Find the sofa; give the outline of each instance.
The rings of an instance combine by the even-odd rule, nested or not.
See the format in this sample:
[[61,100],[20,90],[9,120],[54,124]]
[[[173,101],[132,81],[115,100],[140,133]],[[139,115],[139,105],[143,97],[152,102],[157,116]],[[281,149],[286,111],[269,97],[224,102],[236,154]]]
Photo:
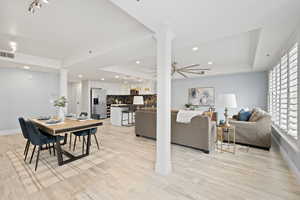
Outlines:
[[[216,123],[211,121],[208,116],[197,116],[192,118],[191,122],[187,124],[181,123],[176,122],[177,115],[178,111],[171,111],[171,143],[193,148],[200,150],[206,153],[214,151],[215,138],[216,134]],[[135,114],[135,130],[136,136],[141,136],[149,138],[156,139],[156,109],[150,110],[137,110]]]
[[271,116],[267,113],[264,111],[260,109],[253,109],[252,114],[252,115],[249,120],[250,121],[238,121],[238,117],[234,117],[237,119],[233,119],[228,122],[232,125],[235,126],[236,136],[236,143],[243,144],[264,149],[269,150],[271,146],[271,127],[272,123]]

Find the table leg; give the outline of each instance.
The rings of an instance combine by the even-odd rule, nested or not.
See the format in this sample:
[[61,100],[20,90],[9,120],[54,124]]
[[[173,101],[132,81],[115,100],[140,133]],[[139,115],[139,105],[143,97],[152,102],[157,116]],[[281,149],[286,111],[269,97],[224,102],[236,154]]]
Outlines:
[[223,152],[223,133],[224,133],[222,128],[221,137],[221,152]]
[[235,128],[233,133],[234,135],[233,134],[234,142],[233,140],[234,143],[234,155],[236,152],[236,148],[235,135]]
[[87,139],[87,144],[86,151],[86,155],[89,155],[90,151],[91,141],[91,132],[90,134],[91,130],[90,129]]
[[71,150],[72,138],[72,133],[70,133],[70,136],[69,141],[70,139],[69,144],[69,150]]
[[63,165],[63,159],[61,146],[60,142],[58,138],[60,136],[57,136],[56,139],[56,144],[57,156],[58,164],[59,166]]

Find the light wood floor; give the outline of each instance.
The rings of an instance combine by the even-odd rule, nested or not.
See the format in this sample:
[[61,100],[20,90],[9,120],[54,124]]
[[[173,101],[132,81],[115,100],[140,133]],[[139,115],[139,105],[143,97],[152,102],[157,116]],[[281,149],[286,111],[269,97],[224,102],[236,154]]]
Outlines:
[[237,155],[226,153],[216,153],[212,155],[203,154],[199,151],[179,146],[172,146],[172,153],[173,173],[165,178],[154,173],[155,149],[155,142],[144,138],[137,138],[134,134],[134,128],[122,127],[114,127],[106,122],[99,132],[98,136],[101,140],[101,145],[121,152],[115,159],[101,164],[96,168],[88,169],[85,173],[72,177],[33,194],[27,194],[6,154],[11,149],[24,147],[25,142],[21,135],[5,136],[0,136],[0,199],[7,200],[20,200],[24,199],[37,200],[92,200],[146,200],[150,199],[157,200],[165,200],[174,199],[178,200],[203,199],[218,200],[216,199],[229,200],[259,200],[300,199],[300,186],[277,151],[273,149],[269,152],[251,148],[248,153],[243,149],[239,149]]

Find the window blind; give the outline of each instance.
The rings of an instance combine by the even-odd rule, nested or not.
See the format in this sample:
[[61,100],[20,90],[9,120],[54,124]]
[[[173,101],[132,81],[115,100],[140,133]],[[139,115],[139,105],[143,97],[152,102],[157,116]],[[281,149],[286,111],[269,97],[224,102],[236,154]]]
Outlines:
[[288,61],[289,63],[288,71],[289,77],[289,93],[288,114],[288,135],[290,135],[295,138],[297,138],[298,134],[298,125],[297,127],[298,119],[298,69],[298,45],[295,45],[290,51],[288,55],[289,57]]
[[269,106],[268,104],[269,111],[272,116],[273,123],[284,133],[297,139],[298,135],[298,44],[295,44],[288,52],[281,57],[280,61],[269,73]]

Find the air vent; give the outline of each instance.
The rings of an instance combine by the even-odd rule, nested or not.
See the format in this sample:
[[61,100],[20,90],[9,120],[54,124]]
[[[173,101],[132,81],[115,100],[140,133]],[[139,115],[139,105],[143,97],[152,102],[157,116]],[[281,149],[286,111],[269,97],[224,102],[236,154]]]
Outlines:
[[3,57],[13,59],[15,58],[15,54],[13,53],[8,52],[0,51],[0,57]]

